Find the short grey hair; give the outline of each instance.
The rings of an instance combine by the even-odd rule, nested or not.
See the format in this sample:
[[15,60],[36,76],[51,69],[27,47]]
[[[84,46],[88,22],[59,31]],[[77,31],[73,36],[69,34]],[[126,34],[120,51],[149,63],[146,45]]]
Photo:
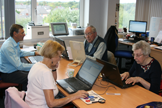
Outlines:
[[142,50],[143,55],[148,55],[152,52],[151,51],[149,43],[145,42],[147,41],[142,40],[140,41],[139,41],[134,44],[133,43],[132,50],[132,51],[140,49]]
[[89,25],[85,28],[84,33],[85,31],[88,27],[90,27],[93,33],[97,32],[95,27],[91,25]]

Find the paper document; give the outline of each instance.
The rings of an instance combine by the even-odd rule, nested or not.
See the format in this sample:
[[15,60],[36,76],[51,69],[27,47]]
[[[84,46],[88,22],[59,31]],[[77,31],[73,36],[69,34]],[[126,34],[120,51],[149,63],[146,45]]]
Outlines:
[[159,31],[158,35],[156,36],[158,37],[156,37],[154,42],[156,42],[160,44],[162,43],[162,31]]
[[162,50],[162,46],[158,46],[153,48],[158,49]]
[[37,50],[33,47],[35,46],[29,46],[23,45],[23,49],[20,50],[25,51],[34,51]]

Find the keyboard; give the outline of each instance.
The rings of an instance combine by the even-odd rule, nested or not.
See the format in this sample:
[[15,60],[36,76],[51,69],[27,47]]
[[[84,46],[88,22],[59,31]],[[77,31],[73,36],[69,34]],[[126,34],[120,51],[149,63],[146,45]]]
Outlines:
[[43,56],[30,56],[32,57],[28,57],[31,62],[31,63],[35,63],[39,62],[43,60]]
[[140,40],[123,40],[123,42],[127,42],[134,43],[138,42]]

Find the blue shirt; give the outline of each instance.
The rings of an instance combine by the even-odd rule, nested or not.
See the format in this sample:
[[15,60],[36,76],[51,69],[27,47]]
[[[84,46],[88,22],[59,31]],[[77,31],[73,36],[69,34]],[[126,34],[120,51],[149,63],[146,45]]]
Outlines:
[[29,56],[34,55],[34,52],[30,52],[22,51],[21,50],[19,46],[19,41],[17,44],[15,41],[12,37],[9,37],[2,45],[0,51],[0,72],[5,73],[11,73],[18,70],[27,71],[31,70],[30,69],[33,65],[34,64],[23,63],[21,62],[20,57]]

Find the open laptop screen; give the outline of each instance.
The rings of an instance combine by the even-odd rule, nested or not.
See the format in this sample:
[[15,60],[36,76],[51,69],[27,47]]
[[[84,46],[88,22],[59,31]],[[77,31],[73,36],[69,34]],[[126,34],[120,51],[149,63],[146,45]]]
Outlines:
[[87,61],[83,63],[83,65],[78,73],[76,77],[80,77],[90,84],[91,85],[93,85],[96,79],[101,71],[103,67],[103,65],[99,63],[97,63],[97,62],[87,58],[86,60]]

